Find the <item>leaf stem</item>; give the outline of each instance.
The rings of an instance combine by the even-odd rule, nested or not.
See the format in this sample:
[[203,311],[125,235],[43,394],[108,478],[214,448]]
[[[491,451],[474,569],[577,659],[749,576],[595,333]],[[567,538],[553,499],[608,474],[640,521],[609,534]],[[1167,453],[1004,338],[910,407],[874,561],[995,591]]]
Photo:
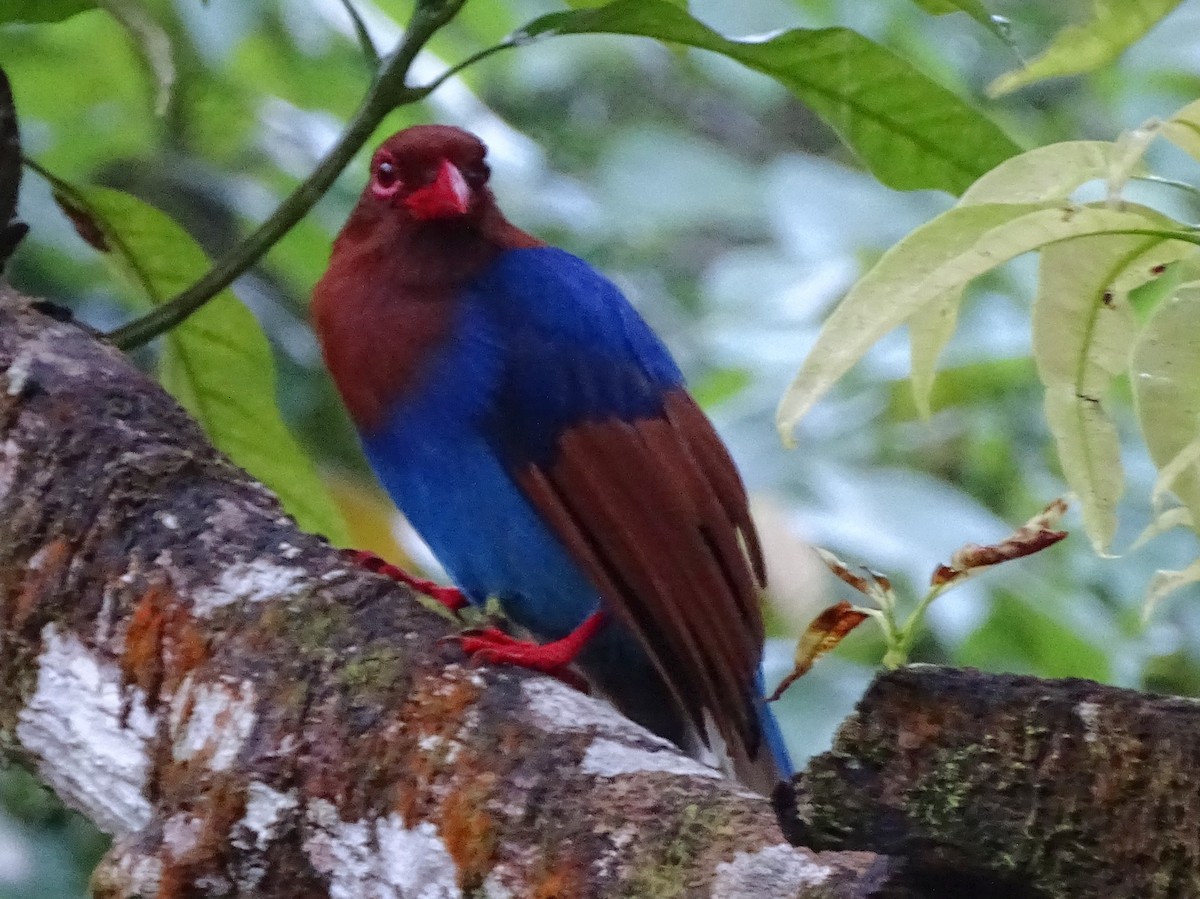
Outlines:
[[920,624],[929,605],[945,591],[947,585],[940,584],[931,587],[914,609],[906,618],[902,626],[893,629],[892,638],[888,640],[888,647],[882,662],[885,668],[893,669],[905,664],[911,651]]
[[448,69],[428,84],[414,90],[422,98],[435,90],[448,80],[466,68],[494,54],[507,49],[514,48],[528,42],[528,38],[514,35],[507,38],[499,43],[481,50],[470,56]]
[[370,63],[377,68],[380,60],[379,53],[361,16],[351,0],[341,0],[342,5],[350,18],[361,49]]
[[422,99],[430,89],[408,88],[406,81],[413,60],[435,32],[452,19],[467,0],[422,0],[416,6],[401,42],[393,52],[382,59],[371,86],[345,132],[312,172],[255,231],[233,248],[196,282],[156,309],[108,334],[108,339],[124,351],[140,346],[181,323],[253,265],[298,222],[306,215],[371,136],[386,115],[395,109]]

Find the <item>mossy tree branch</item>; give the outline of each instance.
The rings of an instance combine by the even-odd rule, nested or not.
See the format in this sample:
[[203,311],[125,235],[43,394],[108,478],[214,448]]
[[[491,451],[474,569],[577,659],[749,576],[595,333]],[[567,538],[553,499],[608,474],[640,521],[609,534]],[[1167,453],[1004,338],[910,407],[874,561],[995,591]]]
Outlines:
[[213,450],[186,413],[117,351],[71,323],[48,318],[0,287],[0,752],[29,766],[63,799],[116,838],[92,882],[97,897],[378,897],[382,899],[473,897],[859,897],[891,895],[892,862],[870,853],[813,853],[785,843],[768,802],[730,784],[594,700],[554,681],[511,669],[471,668],[447,636],[449,624],[394,583],[353,566],[321,539],[299,532],[267,491]]
[[927,895],[1052,899],[1159,899],[1200,896],[1200,705],[1195,700],[1154,696],[1080,680],[1052,680],[914,665],[880,676],[842,728],[831,751],[815,759],[796,783],[793,839],[812,847],[871,850],[904,858],[915,883]]

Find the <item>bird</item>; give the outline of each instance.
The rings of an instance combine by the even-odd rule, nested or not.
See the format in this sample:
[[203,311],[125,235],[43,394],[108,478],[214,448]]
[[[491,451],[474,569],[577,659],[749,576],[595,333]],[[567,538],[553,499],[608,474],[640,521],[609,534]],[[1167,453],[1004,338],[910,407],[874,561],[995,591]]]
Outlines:
[[778,725],[762,696],[764,562],[743,482],[722,440],[686,388],[682,373],[661,340],[613,283],[578,257],[549,245],[506,220],[490,188],[486,146],[475,135],[454,126],[413,125],[384,140],[372,157],[368,182],[334,243],[327,269],[313,289],[312,316],[325,361],[376,476],[457,586],[447,589],[399,572],[402,578],[454,608],[498,598],[506,618],[532,637],[525,640],[494,627],[460,636],[461,647],[477,659],[555,673],[574,670],[627,717],[765,795],[792,770]]

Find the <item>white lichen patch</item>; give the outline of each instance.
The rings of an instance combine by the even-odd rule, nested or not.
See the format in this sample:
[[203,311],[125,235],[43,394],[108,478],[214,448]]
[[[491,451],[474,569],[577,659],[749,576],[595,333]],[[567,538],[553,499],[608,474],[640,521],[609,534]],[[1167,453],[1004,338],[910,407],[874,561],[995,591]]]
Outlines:
[[245,813],[234,829],[233,844],[239,848],[263,851],[279,836],[280,826],[284,819],[298,804],[296,791],[280,792],[261,782],[252,781],[247,789]]
[[185,761],[204,753],[210,768],[215,771],[228,770],[252,732],[257,719],[255,691],[252,683],[245,681],[234,683],[221,681],[213,683],[196,682],[190,673],[171,700],[169,724],[174,761]]
[[462,748],[462,744],[456,740],[448,738],[440,734],[427,734],[420,737],[417,744],[420,750],[430,755],[440,756],[442,762],[446,765],[452,765],[457,760]]
[[31,571],[41,571],[47,560],[52,555],[54,543],[52,542],[44,545],[37,550],[29,559],[26,565],[27,569]]
[[481,886],[482,892],[484,899],[516,899],[517,894],[506,885],[496,871],[491,871],[484,880]]
[[12,489],[15,483],[20,453],[19,447],[16,441],[10,438],[0,443],[0,500],[3,500]]
[[245,813],[231,830],[230,842],[239,852],[236,861],[238,895],[257,895],[259,886],[268,873],[269,863],[265,854],[273,842],[281,837],[285,831],[284,825],[288,815],[299,805],[296,791],[281,792],[261,782],[253,781],[247,787]]
[[305,577],[305,571],[300,567],[281,566],[264,559],[257,559],[250,562],[237,562],[224,569],[215,584],[195,591],[192,596],[193,614],[199,617],[206,617],[219,608],[239,602],[261,602],[286,598],[297,593]]
[[717,867],[711,894],[712,899],[780,899],[798,894],[802,889],[819,885],[825,881],[833,871],[830,867],[815,862],[809,854],[788,844],[779,844],[749,853],[738,853],[732,861],[720,863]]
[[435,826],[427,821],[408,829],[398,814],[350,822],[341,820],[335,806],[326,800],[316,800],[308,805],[307,820],[310,830],[303,842],[304,851],[315,869],[330,878],[330,899],[460,899],[462,892],[457,884],[457,868]]
[[522,683],[522,691],[534,723],[547,733],[601,732],[610,737],[623,737],[651,746],[674,748],[670,742],[653,734],[622,716],[608,703],[586,695],[558,681],[546,678],[528,680]]
[[179,527],[179,520],[173,513],[161,511],[155,514],[156,520],[165,528],[169,530],[177,530]]
[[611,778],[627,775],[652,772],[720,779],[724,776],[721,772],[667,748],[650,750],[599,736],[589,745],[582,762],[582,769],[585,773],[604,778]]
[[194,849],[198,842],[202,827],[202,822],[198,817],[184,813],[178,813],[168,818],[163,824],[162,835],[162,840],[164,847],[171,856],[177,860],[181,859]]
[[7,383],[5,392],[7,396],[12,397],[20,396],[27,386],[37,351],[40,347],[40,341],[33,341],[17,354],[5,372]]
[[148,709],[141,689],[123,686],[117,665],[96,655],[72,633],[61,633],[53,623],[43,629],[43,645],[34,694],[19,715],[16,734],[24,749],[37,760],[38,774],[67,804],[83,812],[108,834],[123,835],[143,828],[150,818],[152,809],[144,793],[151,764],[146,743],[155,735],[156,718]]
[[1075,712],[1084,726],[1084,738],[1086,743],[1095,743],[1099,737],[1098,728],[1101,709],[1096,702],[1082,701],[1075,706]]

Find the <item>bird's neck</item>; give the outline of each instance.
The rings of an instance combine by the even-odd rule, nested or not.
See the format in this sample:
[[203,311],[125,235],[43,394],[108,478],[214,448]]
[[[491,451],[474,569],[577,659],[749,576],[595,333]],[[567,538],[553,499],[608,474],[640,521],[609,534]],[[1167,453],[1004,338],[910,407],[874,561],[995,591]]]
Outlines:
[[472,221],[414,223],[383,215],[369,207],[356,209],[335,242],[329,268],[314,290],[312,315],[325,360],[351,416],[361,431],[370,433],[385,425],[389,413],[419,386],[427,363],[451,335],[464,287],[505,250],[541,246],[541,242],[507,222],[490,203]]

